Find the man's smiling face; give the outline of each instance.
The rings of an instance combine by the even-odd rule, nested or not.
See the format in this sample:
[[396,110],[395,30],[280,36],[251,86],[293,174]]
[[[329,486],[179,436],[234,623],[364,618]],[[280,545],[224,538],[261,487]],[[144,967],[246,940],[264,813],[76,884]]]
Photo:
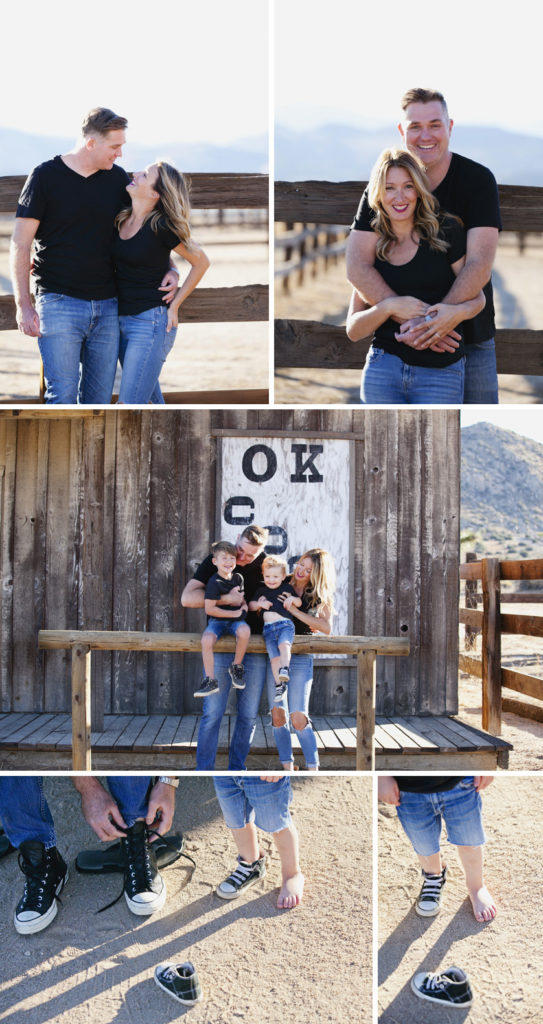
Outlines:
[[448,159],[449,153],[449,143],[453,122],[449,119],[447,111],[439,101],[432,101],[427,103],[413,102],[406,109],[403,121],[398,126],[403,138],[407,149],[415,156],[429,169],[436,169],[441,162],[445,163]]

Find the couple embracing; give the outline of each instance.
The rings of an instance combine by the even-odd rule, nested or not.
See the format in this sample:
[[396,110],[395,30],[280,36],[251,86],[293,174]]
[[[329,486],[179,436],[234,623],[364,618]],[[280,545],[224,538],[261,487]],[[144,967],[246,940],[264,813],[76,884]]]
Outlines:
[[[11,249],[11,265],[19,330],[27,336],[37,337],[44,368],[46,402],[58,404],[107,404],[111,400],[118,359],[122,366],[119,403],[164,403],[158,381],[162,366],[174,342],[180,305],[197,285],[210,263],[191,236],[188,188],[182,173],[161,159],[131,177],[115,163],[122,154],[127,120],[104,107],[92,109],[83,122],[80,139],[73,151],[44,162],[30,173],[19,199]],[[191,265],[182,284],[170,253],[175,252]],[[31,301],[30,276],[35,281],[36,305]]]
[[[319,762],[316,737],[309,714],[309,701],[313,679],[313,655],[294,655],[290,663],[288,688],[277,701],[276,681],[267,655],[251,653],[243,657],[244,686],[236,689],[237,717],[229,753],[229,770],[243,770],[251,746],[264,685],[267,689],[274,737],[283,770],[294,770],[290,723],[298,736],[307,770],[317,770]],[[296,634],[331,633],[335,584],[334,564],[329,552],[314,547],[301,556],[284,585],[289,584],[300,602],[288,602]],[[232,654],[214,653],[214,670],[216,687],[205,696],[197,743],[196,770],[214,769],[221,721],[225,712],[232,681],[231,665]],[[243,587],[233,587],[217,604],[250,606],[263,582],[262,569],[269,532],[264,528],[251,524],[236,538],[236,572],[243,577]],[[186,584],[182,596],[183,607],[204,609],[206,586],[217,570],[211,554],[198,567],[192,579]],[[261,610],[247,614],[251,633],[262,634],[264,617]]]

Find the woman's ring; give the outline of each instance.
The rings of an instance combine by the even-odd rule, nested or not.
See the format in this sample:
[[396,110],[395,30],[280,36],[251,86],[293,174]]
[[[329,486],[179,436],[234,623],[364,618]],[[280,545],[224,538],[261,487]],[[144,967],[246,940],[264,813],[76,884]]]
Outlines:
[[440,334],[436,332],[434,336],[434,337],[439,338],[441,338],[441,335]]
[[430,314],[426,314],[424,319],[425,319],[426,322],[430,322],[434,319],[433,318]]

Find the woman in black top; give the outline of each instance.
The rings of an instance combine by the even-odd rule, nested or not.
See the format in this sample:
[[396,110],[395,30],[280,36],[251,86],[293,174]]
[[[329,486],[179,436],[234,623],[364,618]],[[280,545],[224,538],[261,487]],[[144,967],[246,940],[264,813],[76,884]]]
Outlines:
[[[196,286],[209,266],[209,260],[203,251],[191,238],[189,221],[190,209],[187,186],[182,174],[169,164],[159,160],[134,176],[127,186],[132,205],[120,211],[116,219],[117,232],[114,243],[114,255],[119,305],[120,343],[119,357],[123,370],[118,403],[164,403],[158,380],[162,366],[174,343],[180,305]],[[172,249],[189,262],[191,269],[168,306],[163,301],[161,282],[170,265],[170,256]]]
[[[374,212],[372,227],[377,235],[375,267],[395,294],[370,307],[353,290],[347,322],[347,334],[355,342],[373,333],[372,343],[362,375],[361,399],[364,403],[387,404],[461,404],[463,395],[464,353],[461,331],[458,340],[448,338],[421,350],[404,343],[398,333],[400,322],[419,316],[430,318],[443,308],[441,301],[465,263],[466,236],[460,221],[440,212],[438,203],[430,191],[423,166],[408,151],[384,150],[372,171],[368,191],[368,200]],[[461,304],[463,319],[472,319],[484,306],[485,300],[481,291],[476,297]]]

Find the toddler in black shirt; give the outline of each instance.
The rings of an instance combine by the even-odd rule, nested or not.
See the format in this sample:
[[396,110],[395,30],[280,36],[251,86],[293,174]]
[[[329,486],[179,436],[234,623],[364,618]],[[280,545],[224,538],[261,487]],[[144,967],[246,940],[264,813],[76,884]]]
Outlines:
[[237,554],[235,545],[225,541],[218,541],[212,545],[212,560],[217,569],[206,585],[204,605],[208,620],[207,626],[202,636],[202,655],[204,671],[204,679],[199,689],[194,692],[194,697],[204,697],[219,692],[220,687],[214,673],[214,647],[217,639],[226,633],[230,633],[236,636],[236,645],[234,659],[228,670],[232,684],[237,689],[245,689],[243,662],[250,636],[250,629],[245,620],[247,605],[244,599],[241,605],[230,604],[223,599],[235,588],[239,588],[243,594],[244,588],[243,576],[235,571]]
[[263,634],[275,682],[275,704],[280,702],[287,688],[288,683],[292,641],[294,637],[295,631],[291,613],[284,608],[283,600],[286,595],[293,596],[293,605],[300,607],[302,602],[291,585],[284,582],[288,569],[286,561],[272,554],[263,560],[262,569],[264,584],[258,588],[248,606],[250,611],[262,611],[264,623]]

